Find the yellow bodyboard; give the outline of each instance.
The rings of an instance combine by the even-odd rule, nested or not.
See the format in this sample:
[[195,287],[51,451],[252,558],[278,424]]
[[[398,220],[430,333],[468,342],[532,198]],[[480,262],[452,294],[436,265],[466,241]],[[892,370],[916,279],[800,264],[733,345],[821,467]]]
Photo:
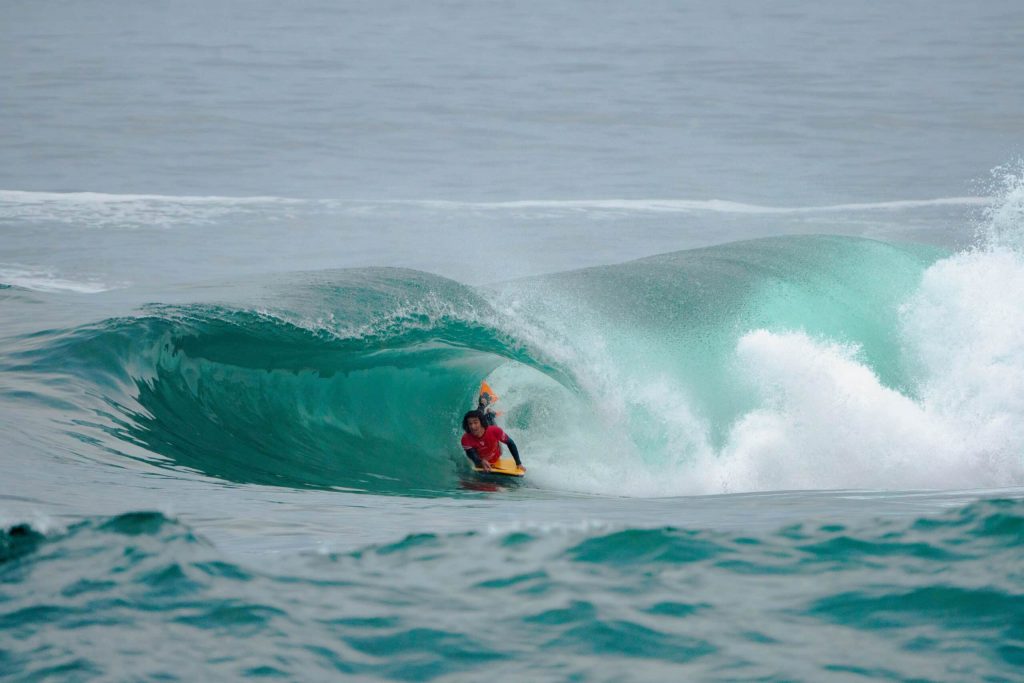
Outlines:
[[513,459],[501,458],[491,466],[489,471],[474,466],[474,471],[483,474],[491,474],[507,476],[521,477],[525,475],[525,470],[517,465]]

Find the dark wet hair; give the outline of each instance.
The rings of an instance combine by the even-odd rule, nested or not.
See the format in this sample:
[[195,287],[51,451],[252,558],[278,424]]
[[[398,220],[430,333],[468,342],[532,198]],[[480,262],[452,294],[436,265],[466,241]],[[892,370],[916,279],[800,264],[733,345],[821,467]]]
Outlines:
[[471,410],[465,414],[462,420],[462,427],[465,433],[469,433],[469,429],[468,422],[470,418],[477,418],[482,426],[488,427],[482,412],[478,410]]

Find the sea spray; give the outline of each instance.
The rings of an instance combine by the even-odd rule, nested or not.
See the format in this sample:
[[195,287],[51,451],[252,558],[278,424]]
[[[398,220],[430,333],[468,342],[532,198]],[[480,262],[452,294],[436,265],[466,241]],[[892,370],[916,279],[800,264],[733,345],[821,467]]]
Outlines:
[[[1022,196],[1020,175],[1002,179],[1005,192],[986,216],[989,225],[976,246],[935,261],[877,256],[893,247],[852,242],[829,252],[829,238],[802,238],[800,249],[780,239],[680,254],[679,270],[666,279],[653,266],[676,255],[665,255],[610,269],[593,269],[549,279],[532,298],[535,322],[547,311],[570,320],[560,331],[589,351],[569,360],[593,409],[589,420],[577,410],[558,409],[565,426],[536,430],[542,461],[537,476],[548,486],[566,485],[593,492],[646,495],[824,488],[933,488],[1018,485],[1024,481],[1024,419],[1024,266],[1018,247]],[[745,249],[757,252],[756,258],[736,258]],[[779,260],[767,261],[764,257],[787,250]],[[557,471],[568,464],[570,475]]]
[[899,309],[898,330],[903,343],[902,355],[909,382],[902,394],[884,386],[856,347],[843,347],[801,334],[778,335],[762,330],[743,336],[736,350],[766,405],[740,419],[734,427],[729,446],[711,468],[728,490],[760,490],[778,488],[935,488],[1020,485],[1024,480],[1024,323],[1024,256],[1020,250],[1024,196],[1020,174],[1003,177],[1004,192],[998,203],[989,211],[977,245],[932,264],[922,275],[919,287]]

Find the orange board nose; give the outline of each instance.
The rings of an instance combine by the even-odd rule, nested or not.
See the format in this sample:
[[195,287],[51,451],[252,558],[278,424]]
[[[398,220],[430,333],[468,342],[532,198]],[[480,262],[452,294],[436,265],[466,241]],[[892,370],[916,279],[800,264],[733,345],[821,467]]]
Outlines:
[[492,390],[487,382],[482,382],[480,389],[480,395],[487,394],[490,398],[490,402],[493,403],[499,400],[499,397]]

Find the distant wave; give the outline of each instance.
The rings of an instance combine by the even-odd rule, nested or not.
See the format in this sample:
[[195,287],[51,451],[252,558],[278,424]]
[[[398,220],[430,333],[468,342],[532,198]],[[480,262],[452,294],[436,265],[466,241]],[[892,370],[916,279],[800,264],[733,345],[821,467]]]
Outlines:
[[35,268],[24,266],[0,264],[0,284],[41,292],[71,292],[93,294],[116,289],[124,285],[113,285],[95,279],[83,280],[74,280],[63,277],[51,270]]
[[256,212],[265,213],[269,207],[286,205],[297,206],[308,204],[307,200],[267,197],[176,196],[143,194],[112,194],[85,192],[56,193],[1,190],[0,195],[0,222],[60,222],[104,228],[119,227],[150,227],[169,228],[179,224],[212,224],[226,217]]
[[939,206],[988,206],[993,200],[988,197],[964,196],[917,200],[900,200],[892,201],[792,207],[759,205],[718,199],[702,200],[674,199],[601,199],[579,200],[527,200],[496,202],[457,202],[436,200],[430,201],[403,201],[399,203],[448,208],[489,209],[574,209],[587,210],[685,213],[692,212],[705,212],[747,214],[821,213],[847,211],[871,211],[898,210]]
[[768,215],[895,211],[947,206],[990,206],[993,198],[980,196],[945,197],[811,206],[768,206],[721,199],[532,199],[489,202],[455,201],[440,199],[309,199],[273,196],[184,196],[149,194],[117,194],[86,192],[37,192],[0,189],[0,221],[59,221],[101,227],[134,227],[138,226],[171,227],[179,223],[210,224],[226,217],[257,214],[268,218],[293,212],[330,213],[360,213],[415,209],[430,211],[594,213],[700,213]]

